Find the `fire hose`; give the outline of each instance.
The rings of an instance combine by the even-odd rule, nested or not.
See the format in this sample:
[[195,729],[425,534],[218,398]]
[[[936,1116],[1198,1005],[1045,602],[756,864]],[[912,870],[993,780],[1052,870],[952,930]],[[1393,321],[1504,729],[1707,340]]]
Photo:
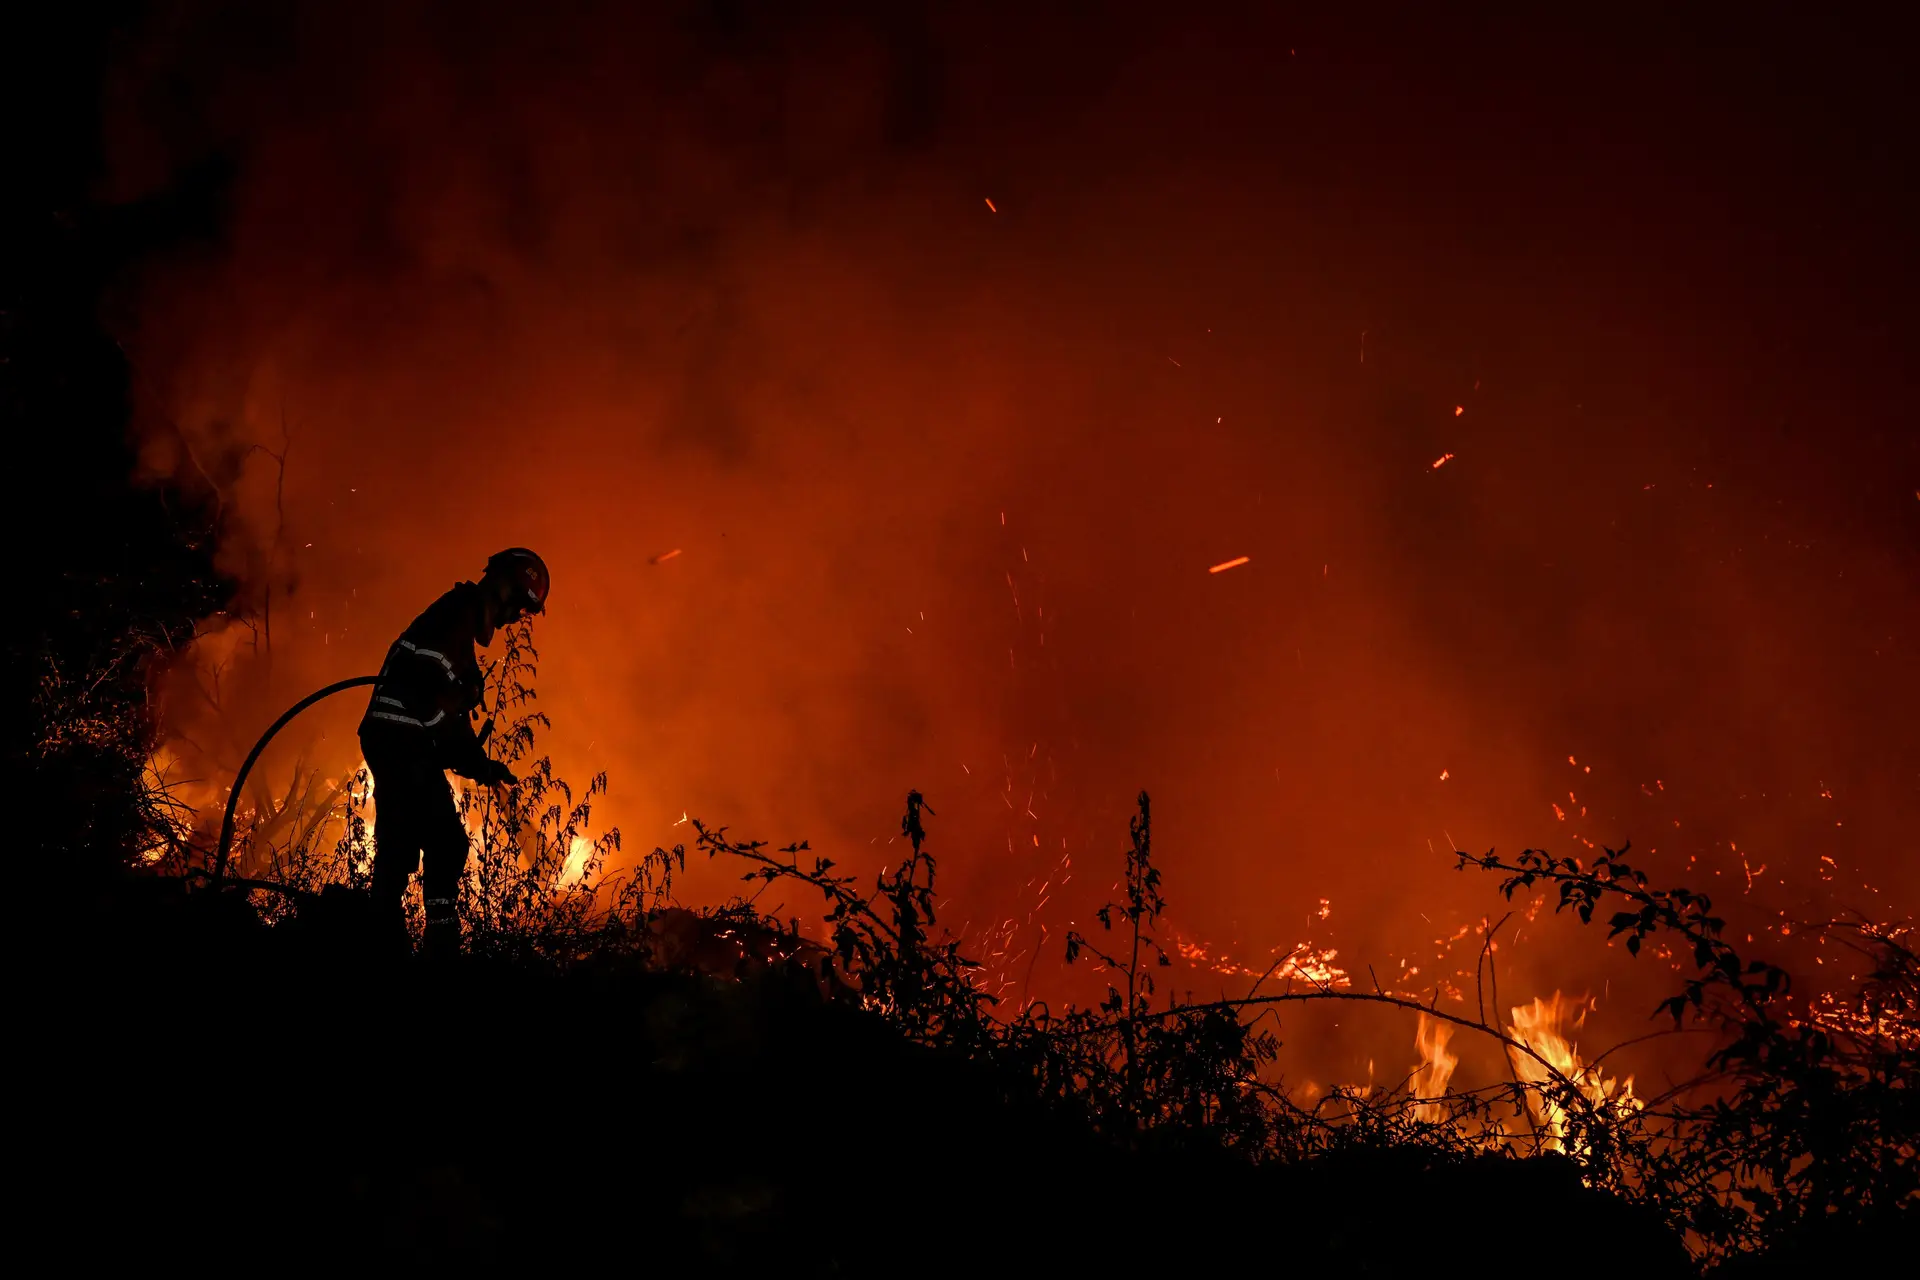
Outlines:
[[[251,770],[270,741],[301,712],[325,698],[352,688],[375,685],[380,678],[377,674],[340,680],[315,691],[298,701],[279,717],[258,740],[239,769],[227,801],[210,886],[217,888],[225,876],[234,832],[238,802]],[[479,733],[479,741],[484,744],[494,725],[490,719]]]
[[211,879],[211,887],[218,887],[225,874],[234,832],[238,801],[251,770],[264,750],[277,733],[302,711],[329,696],[352,688],[373,685],[379,680],[379,676],[361,676],[338,681],[307,695],[282,714],[261,736],[241,765],[228,798]]

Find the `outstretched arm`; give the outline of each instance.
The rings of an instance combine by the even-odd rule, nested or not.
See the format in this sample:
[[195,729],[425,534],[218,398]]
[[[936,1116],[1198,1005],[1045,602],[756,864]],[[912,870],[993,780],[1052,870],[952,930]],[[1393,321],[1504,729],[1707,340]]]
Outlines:
[[479,741],[466,712],[449,712],[438,728],[436,743],[442,763],[452,772],[479,782],[490,784],[511,778],[503,764],[488,757]]

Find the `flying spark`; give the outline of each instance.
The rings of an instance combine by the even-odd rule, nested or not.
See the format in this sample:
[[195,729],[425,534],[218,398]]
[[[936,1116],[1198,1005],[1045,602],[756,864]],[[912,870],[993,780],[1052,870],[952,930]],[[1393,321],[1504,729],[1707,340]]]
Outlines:
[[1218,573],[1250,562],[1250,556],[1241,556],[1210,567],[1209,573]]
[[650,557],[648,563],[652,565],[657,565],[682,555],[682,549],[676,548],[666,552]]
[[1432,463],[1432,469],[1436,470],[1455,457],[1455,454],[1449,452],[1444,454]]

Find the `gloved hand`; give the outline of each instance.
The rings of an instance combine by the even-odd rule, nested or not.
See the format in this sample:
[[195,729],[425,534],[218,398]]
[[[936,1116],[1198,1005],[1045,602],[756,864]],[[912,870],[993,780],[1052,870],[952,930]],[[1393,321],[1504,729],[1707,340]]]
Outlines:
[[511,786],[516,784],[518,779],[502,761],[489,759],[485,771],[478,781],[487,786]]

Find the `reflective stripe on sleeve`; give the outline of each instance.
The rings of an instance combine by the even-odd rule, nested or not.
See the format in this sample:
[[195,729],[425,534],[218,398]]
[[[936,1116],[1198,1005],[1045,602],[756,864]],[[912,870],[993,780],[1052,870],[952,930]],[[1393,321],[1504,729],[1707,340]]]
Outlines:
[[445,671],[449,679],[457,679],[452,665],[444,654],[434,650],[423,648],[404,638],[398,641],[399,645],[410,653],[437,661]]

